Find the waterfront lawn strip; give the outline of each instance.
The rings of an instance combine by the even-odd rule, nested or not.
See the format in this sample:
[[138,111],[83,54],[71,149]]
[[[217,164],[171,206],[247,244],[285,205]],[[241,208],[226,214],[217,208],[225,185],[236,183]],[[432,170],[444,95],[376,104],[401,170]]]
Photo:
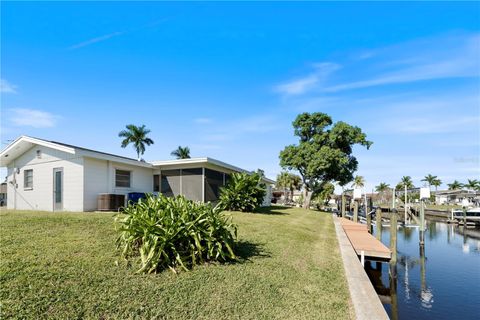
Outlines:
[[126,265],[115,248],[116,233],[112,213],[58,213],[1,211],[0,216],[0,286],[1,318],[100,318],[105,319],[130,318],[191,319],[347,319],[352,315],[349,295],[332,219],[329,214],[293,208],[272,207],[255,214],[234,212],[230,213],[239,230],[237,251],[241,259],[234,263],[196,266],[192,272],[181,272],[177,275],[167,270],[158,274],[135,274],[136,265]]

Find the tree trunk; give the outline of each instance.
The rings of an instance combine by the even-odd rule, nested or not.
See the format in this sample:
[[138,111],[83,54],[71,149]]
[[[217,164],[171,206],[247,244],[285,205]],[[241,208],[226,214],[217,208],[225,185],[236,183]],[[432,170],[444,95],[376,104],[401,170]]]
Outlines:
[[308,191],[305,187],[304,189],[304,199],[303,208],[306,209],[310,209],[310,205],[313,192],[312,191]]

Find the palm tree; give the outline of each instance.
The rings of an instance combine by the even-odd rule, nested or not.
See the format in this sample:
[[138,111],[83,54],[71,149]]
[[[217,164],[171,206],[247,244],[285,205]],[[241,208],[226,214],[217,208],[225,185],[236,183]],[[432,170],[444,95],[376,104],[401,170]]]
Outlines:
[[287,190],[291,191],[290,192],[291,200],[293,200],[293,194],[294,190],[299,190],[301,185],[301,179],[299,176],[292,173],[286,172],[281,172],[277,177],[277,186],[278,188],[282,188],[284,189],[285,201],[286,203],[288,201],[288,197]]
[[436,179],[430,184],[435,187],[435,192],[437,192],[439,186],[441,186],[442,182],[440,179]]
[[171,155],[176,157],[178,159],[186,159],[191,158],[190,155],[190,151],[189,147],[185,147],[177,146],[179,147],[175,150],[171,152]]
[[382,203],[384,202],[384,194],[388,189],[389,191],[389,184],[383,182],[376,186],[375,189],[380,195],[381,193]]
[[293,201],[293,196],[294,190],[300,190],[301,184],[302,181],[300,176],[290,173],[289,172],[288,183],[289,181],[288,186],[290,190],[290,193],[292,201]]
[[412,181],[410,176],[404,176],[400,179],[402,180],[397,184],[396,189],[399,190],[403,189],[406,187],[408,189],[413,189],[414,187],[414,185]]
[[140,156],[144,154],[145,150],[145,145],[149,146],[155,143],[153,140],[147,137],[147,134],[150,133],[150,130],[145,128],[145,125],[139,126],[138,127],[132,124],[126,125],[127,130],[123,130],[119,132],[118,136],[124,138],[121,144],[121,148],[125,148],[131,143],[132,143],[137,153],[137,158],[140,162]]
[[380,193],[384,192],[389,189],[389,184],[383,182],[381,183],[377,186],[375,188],[376,191]]
[[352,184],[353,187],[361,188],[364,187],[365,183],[365,180],[363,176],[357,176],[359,175],[355,176],[354,180]]
[[284,195],[284,200],[285,204],[287,201],[287,197],[288,181],[288,177],[289,173],[287,172],[281,172],[281,173],[277,175],[276,182],[276,187],[280,189],[280,188],[283,189]]
[[439,177],[435,176],[434,176],[430,174],[429,174],[425,176],[425,178],[420,181],[422,181],[427,182],[429,187],[429,188],[433,185],[434,181]]
[[463,184],[456,180],[455,179],[452,183],[448,184],[446,185],[448,185],[448,189],[451,190],[457,190],[462,188],[463,186]]
[[466,188],[472,190],[479,190],[480,188],[480,181],[475,179],[472,180],[468,179],[466,184],[462,185]]

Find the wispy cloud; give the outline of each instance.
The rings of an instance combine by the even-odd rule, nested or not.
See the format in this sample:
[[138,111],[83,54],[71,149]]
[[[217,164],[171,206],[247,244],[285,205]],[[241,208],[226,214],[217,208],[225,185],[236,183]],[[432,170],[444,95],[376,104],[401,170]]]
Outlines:
[[18,87],[10,83],[6,80],[4,79],[0,79],[0,92],[3,93],[16,93],[16,89]]
[[[349,61],[342,63],[345,67],[339,72],[339,65],[335,63],[322,64],[314,66],[312,71],[304,76],[277,86],[276,91],[285,95],[299,95],[314,92],[332,93],[341,91],[396,84],[408,83],[429,80],[456,78],[480,77],[480,34],[455,34],[399,44],[395,46],[362,52]],[[335,72],[335,80],[330,76]]]
[[125,32],[123,32],[117,31],[119,32],[115,32],[107,34],[97,37],[78,43],[73,45],[68,48],[69,50],[73,50],[88,46],[93,44],[111,39],[111,38],[119,36],[125,34]]
[[20,126],[27,126],[37,128],[43,128],[54,127],[60,117],[51,113],[44,111],[32,109],[24,108],[15,108],[8,110],[12,112],[12,115],[9,120],[13,125]]
[[326,80],[329,75],[341,67],[336,63],[325,62],[313,64],[313,72],[303,77],[292,80],[275,86],[274,91],[275,91],[284,95],[299,95],[307,92],[321,84]]
[[207,124],[212,123],[213,120],[210,118],[206,118],[202,117],[200,118],[195,118],[193,121],[198,124]]
[[457,117],[451,117],[441,120],[437,118],[434,122],[430,117],[428,118],[421,116],[423,117],[412,117],[396,122],[393,130],[400,132],[413,134],[430,133],[440,133],[459,132],[464,128],[468,130],[468,126],[480,126],[480,117],[467,117],[463,116]]

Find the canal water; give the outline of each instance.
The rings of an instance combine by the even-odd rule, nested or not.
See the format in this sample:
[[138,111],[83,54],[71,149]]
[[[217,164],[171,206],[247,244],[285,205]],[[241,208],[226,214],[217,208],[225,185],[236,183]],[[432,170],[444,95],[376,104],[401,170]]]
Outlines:
[[[480,319],[480,228],[465,228],[436,221],[427,220],[424,250],[419,246],[419,229],[399,227],[397,235],[397,263],[394,267],[387,263],[366,262],[366,271],[391,319]],[[390,241],[390,227],[384,227],[382,231],[382,242],[389,247]]]

